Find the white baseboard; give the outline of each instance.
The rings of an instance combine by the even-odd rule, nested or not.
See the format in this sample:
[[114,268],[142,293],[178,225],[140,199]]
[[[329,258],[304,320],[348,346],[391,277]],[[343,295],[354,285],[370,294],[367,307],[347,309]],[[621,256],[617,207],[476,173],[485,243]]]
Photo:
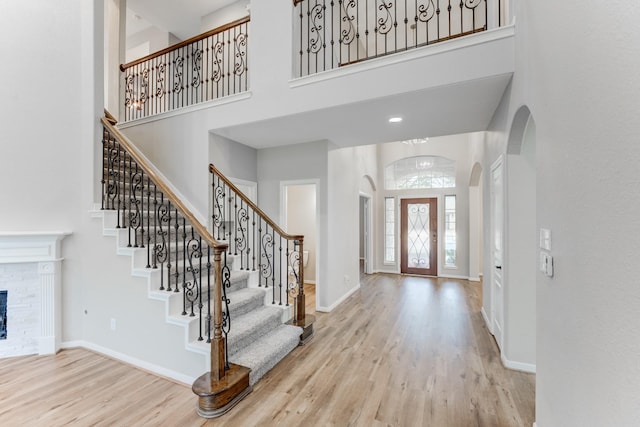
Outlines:
[[532,364],[512,361],[508,360],[502,353],[501,355],[501,360],[504,366],[509,369],[520,371],[528,373],[536,373],[536,365]]
[[448,274],[439,274],[438,277],[443,278],[457,279],[464,280],[469,280],[469,277],[467,276],[456,275]]
[[481,281],[480,277],[469,277],[468,280],[471,281],[475,282],[479,282]]
[[304,280],[305,284],[311,284],[315,285],[316,283],[316,281],[314,280],[305,280],[307,279]]
[[491,324],[484,308],[483,306],[481,309],[481,313],[487,327],[490,333],[493,334],[493,330]]
[[344,295],[330,306],[328,307],[318,306],[315,311],[326,312],[330,312],[352,295],[354,293],[358,290],[360,289],[360,283],[358,283],[358,285],[353,288]]
[[537,427],[537,423],[535,421],[533,424],[533,427]]
[[99,345],[85,341],[80,340],[76,341],[70,341],[61,343],[61,348],[65,349],[81,347],[104,355],[128,364],[132,365],[149,372],[184,384],[190,386],[193,384],[196,378],[191,377],[171,370],[122,353],[117,352]]

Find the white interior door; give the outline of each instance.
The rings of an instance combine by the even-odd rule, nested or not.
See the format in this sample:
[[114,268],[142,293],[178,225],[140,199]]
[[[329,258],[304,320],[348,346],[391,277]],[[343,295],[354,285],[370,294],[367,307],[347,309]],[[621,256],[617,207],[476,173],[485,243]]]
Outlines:
[[493,263],[491,285],[492,304],[491,307],[493,332],[499,347],[502,349],[503,345],[504,317],[504,273],[503,264],[504,242],[504,193],[503,164],[500,159],[493,167],[491,173],[491,193],[492,249],[492,259]]
[[369,251],[370,253],[370,217],[369,219],[370,211],[370,198],[364,198],[364,209],[363,220],[364,224],[363,228],[364,232],[364,271],[367,275],[371,273],[370,258]]

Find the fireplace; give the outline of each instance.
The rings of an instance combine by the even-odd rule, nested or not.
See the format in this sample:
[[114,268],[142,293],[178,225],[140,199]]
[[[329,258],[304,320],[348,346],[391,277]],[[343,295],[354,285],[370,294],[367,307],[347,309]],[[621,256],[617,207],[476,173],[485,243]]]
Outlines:
[[53,232],[49,233],[5,233],[0,233],[0,358],[36,354],[54,354],[59,350],[61,337],[61,240],[70,233]]
[[4,291],[0,291],[0,340],[5,340],[7,337],[7,297],[8,293],[5,289]]

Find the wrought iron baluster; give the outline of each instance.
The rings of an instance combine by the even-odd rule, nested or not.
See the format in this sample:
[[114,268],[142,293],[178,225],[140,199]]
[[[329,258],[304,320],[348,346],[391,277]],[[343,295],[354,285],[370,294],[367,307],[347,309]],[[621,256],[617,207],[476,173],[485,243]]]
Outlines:
[[[233,94],[237,93],[236,86],[236,68],[237,64],[236,61],[238,58],[237,32],[237,27],[229,30],[229,36],[230,40],[233,40],[233,52],[234,60],[233,81]],[[233,30],[233,36],[231,33]],[[230,48],[231,50],[231,45]]]
[[256,257],[257,245],[258,247],[256,240],[256,214],[255,210],[251,210],[253,211],[252,232],[253,251],[252,252],[252,271],[256,271]]
[[303,33],[304,35],[303,18],[304,16],[302,11],[302,7],[301,3],[298,3],[294,6],[300,8],[299,15],[298,13],[300,20],[300,36],[299,59],[299,75],[300,77],[304,75],[303,68],[303,63],[304,59],[303,54]]
[[261,280],[263,276],[263,267],[264,263],[263,259],[265,256],[265,251],[262,243],[263,239],[262,218],[258,218],[258,236],[260,244],[258,245],[259,249],[259,257],[258,255],[259,265],[260,275],[258,281],[260,287],[262,287],[262,282]]
[[[188,316],[195,317],[195,306],[200,304],[199,302],[201,293],[200,284],[201,259],[202,255],[200,236],[196,236],[193,228],[190,233],[183,233],[183,237],[185,249],[185,261],[183,261],[183,294],[184,308],[183,315],[187,315],[187,308],[190,312]],[[202,326],[200,322],[199,340],[202,340]],[[183,218],[183,229],[186,225],[186,221]]]
[[[289,306],[289,297],[290,281],[290,277],[293,273],[293,268],[290,262],[289,241],[287,239],[285,245],[285,269],[286,273],[285,279],[286,291],[286,306]],[[282,301],[281,303],[280,305],[282,305]]]
[[332,70],[335,66],[334,62],[335,54],[335,41],[334,36],[335,38],[334,27],[334,11],[335,1],[331,0],[330,4],[331,8],[331,38],[330,42],[331,46],[331,50],[330,54],[331,60],[331,68]]
[[[172,244],[171,230],[174,225],[171,225],[174,219],[172,215],[172,209],[171,202],[167,200],[167,216],[168,220],[167,229],[167,273],[166,277],[167,287],[167,291],[172,291],[172,282],[171,284],[172,268],[174,267],[171,262]],[[175,266],[177,270],[177,262]]]
[[[261,238],[262,252],[262,258],[261,273],[264,280],[264,285],[265,289],[269,289],[269,281],[273,276],[274,267],[273,264],[273,250],[274,242],[272,237],[269,231],[269,226],[265,220],[264,229],[264,233]],[[273,303],[275,303],[275,295],[274,299]]]
[[452,8],[451,4],[451,0],[448,0],[447,13],[448,11],[448,36],[450,37],[452,33],[451,30],[451,12]]
[[282,236],[280,236],[279,247],[279,265],[278,263],[279,276],[278,280],[279,284],[279,305],[282,305],[282,296],[283,298],[282,289],[282,283],[283,275],[287,273],[282,271],[283,267],[282,248],[283,250],[282,245],[283,240]]
[[440,0],[437,0],[437,4],[436,15],[437,16],[436,20],[437,32],[437,36],[436,40],[439,40],[441,36],[440,29],[440,16],[441,12],[440,5]]
[[[240,198],[240,208],[236,210],[237,214],[237,227],[236,227],[240,234],[236,239],[236,250],[240,252],[241,270],[249,270],[248,263],[249,249],[247,231],[248,214],[247,209],[244,205],[244,201]],[[236,194],[236,200],[240,197]]]
[[273,300],[273,304],[275,304],[275,295],[276,285],[275,281],[276,279],[275,275],[276,275],[275,271],[276,267],[275,242],[276,244],[275,235],[275,229],[274,231],[272,227],[272,233],[271,237],[272,245],[272,269],[271,276],[272,288]]
[[232,208],[233,194],[231,188],[225,185],[226,192],[228,193],[227,201],[227,205],[228,213],[227,219],[229,222],[229,226],[228,235],[226,235],[229,245],[228,253],[231,255],[234,248],[232,248],[234,239],[233,238],[234,227],[231,226],[231,221],[234,216],[232,216]]
[[404,8],[404,18],[403,23],[404,21],[405,35],[404,46],[404,50],[406,50],[409,48],[408,23],[409,22],[408,17],[409,12],[407,0],[405,0]]
[[231,88],[231,70],[233,62],[231,58],[232,54],[231,52],[232,48],[232,42],[230,34],[228,31],[223,32],[223,37],[226,41],[226,50],[225,52],[227,56],[225,71],[226,76],[227,90],[227,95],[232,95]]
[[[140,168],[140,179],[139,183],[140,201],[139,219],[140,223],[140,242],[138,247],[143,248],[145,247],[145,242],[144,240],[146,231],[144,227],[144,188],[145,190],[144,181],[145,176],[144,171]],[[138,243],[137,239],[135,243]]]
[[[175,253],[174,261],[175,259],[174,274],[174,286],[175,284],[174,292],[179,292],[180,275],[179,268],[179,246],[180,232],[179,234],[180,225],[178,213],[177,208],[174,208],[174,223],[175,249],[174,253]],[[184,275],[184,261],[183,263],[183,277]],[[184,244],[183,246],[183,252],[184,250]],[[184,235],[184,228],[183,233]]]
[[[397,24],[398,26],[397,17],[397,3],[400,1],[398,0],[394,3],[394,20],[393,24],[394,28],[394,51],[397,52],[398,50],[398,45],[397,41],[398,39]],[[387,53],[389,52],[384,52]]]
[[[125,210],[123,214],[123,221],[124,225],[126,225],[128,233],[128,243],[127,247],[131,247],[132,243],[131,232],[132,234],[131,217],[132,213],[131,209],[132,189],[132,178],[133,180],[132,171],[132,159],[126,152],[124,157],[128,160],[125,164],[125,175],[127,178],[123,184],[125,192]],[[127,183],[129,184],[128,187],[129,193],[128,198],[126,195],[127,187]],[[126,214],[127,207],[129,212],[127,216],[127,212]],[[127,170],[127,165],[128,167],[128,173]]]
[[[224,305],[222,324],[222,332],[224,336],[225,345],[226,343],[231,327],[231,320],[229,312],[229,304],[231,302],[227,296],[227,290],[230,286],[230,271],[227,259],[227,255],[225,250],[223,257],[224,263],[223,261],[220,287],[222,291],[222,301]],[[225,346],[225,369],[229,369],[228,345]]]
[[[130,239],[129,245],[131,246],[131,234],[133,234],[133,247],[139,247],[138,236],[142,225],[141,220],[142,215],[140,207],[142,192],[141,183],[143,176],[136,162],[130,158],[129,163],[130,173],[129,188],[129,208],[128,223]],[[144,233],[142,230],[142,236]]]
[[[238,231],[240,226],[239,221],[238,210],[238,206],[237,202],[238,198],[237,194],[235,192],[231,193],[231,191],[229,193],[233,194],[233,204],[234,214],[233,218],[235,219],[235,223],[233,229],[234,235],[232,240],[234,245],[234,255],[238,255]],[[230,241],[231,243],[231,238]]]
[[[463,9],[464,5],[463,0],[459,0],[460,18],[460,34],[461,34],[465,31],[464,28],[464,11]],[[475,28],[476,27],[472,28],[475,29]]]
[[[151,214],[155,211],[155,205],[156,203],[154,199],[153,205],[153,209],[152,211],[151,194],[151,188],[152,184],[149,177],[147,176],[147,231],[147,263],[146,268],[151,268],[151,246],[152,236],[151,219],[152,215],[155,219],[155,214]],[[155,188],[155,185],[152,186]],[[155,241],[154,246],[155,248]]]
[[211,306],[211,297],[212,299],[211,290],[211,276],[213,272],[212,269],[211,247],[207,244],[207,265],[206,263],[207,273],[206,275],[207,279],[207,307],[206,324],[207,338],[206,342],[211,344],[212,315],[211,314],[212,311]]
[[103,134],[101,144],[102,142],[102,167],[101,190],[101,210],[105,210],[105,200],[107,192],[106,186],[107,178],[107,173],[106,169],[108,161],[108,148],[106,144],[107,134],[108,136],[108,131],[103,126]]

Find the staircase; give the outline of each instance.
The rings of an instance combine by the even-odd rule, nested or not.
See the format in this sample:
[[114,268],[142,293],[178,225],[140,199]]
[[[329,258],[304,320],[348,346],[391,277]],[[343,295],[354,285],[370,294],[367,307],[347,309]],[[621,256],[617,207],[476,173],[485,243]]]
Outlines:
[[[94,212],[94,216],[102,218],[104,236],[116,237],[116,254],[131,257],[133,276],[147,279],[148,298],[165,303],[165,318],[157,320],[184,328],[184,341],[171,344],[204,356],[212,370],[194,382],[194,392],[200,396],[199,414],[208,418],[224,414],[250,391],[252,386],[289,353],[312,334],[311,325],[293,326],[294,305],[290,303],[289,291],[297,291],[285,277],[284,296],[281,276],[278,294],[275,273],[278,269],[286,271],[283,276],[299,277],[292,274],[294,266],[299,271],[299,265],[277,268],[274,254],[263,254],[253,258],[253,269],[249,267],[249,253],[260,251],[255,244],[246,242],[238,254],[238,238],[232,238],[230,233],[218,232],[218,241],[201,225],[167,185],[161,182],[151,165],[117,130],[109,120],[102,120],[105,127],[103,146],[104,163],[102,180],[103,194],[102,206]],[[240,377],[248,373],[248,385],[240,385]],[[298,253],[290,252],[287,245],[287,260],[292,254],[299,260]],[[275,235],[270,228],[268,239]],[[271,272],[267,280],[265,271]],[[280,253],[280,265],[284,259]]]

